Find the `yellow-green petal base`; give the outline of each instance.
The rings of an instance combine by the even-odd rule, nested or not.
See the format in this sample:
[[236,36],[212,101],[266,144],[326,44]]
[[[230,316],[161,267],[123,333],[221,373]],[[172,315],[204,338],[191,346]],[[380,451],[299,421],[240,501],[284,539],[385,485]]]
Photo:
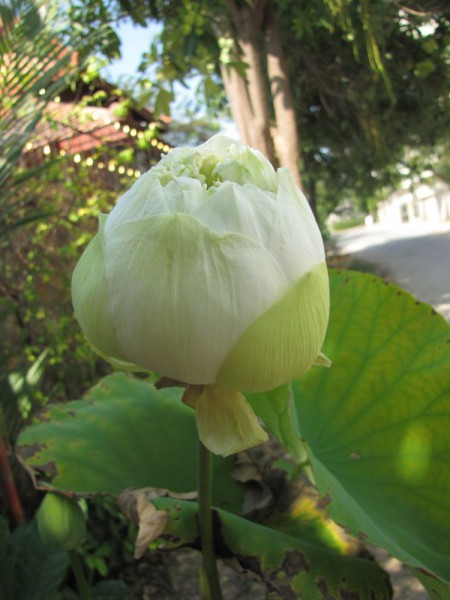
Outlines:
[[193,385],[187,387],[182,400],[195,409],[196,421],[200,439],[206,448],[215,454],[226,456],[255,446],[267,440],[269,436],[261,427],[255,414],[249,404],[240,392],[228,389],[218,385],[210,385],[200,386]]

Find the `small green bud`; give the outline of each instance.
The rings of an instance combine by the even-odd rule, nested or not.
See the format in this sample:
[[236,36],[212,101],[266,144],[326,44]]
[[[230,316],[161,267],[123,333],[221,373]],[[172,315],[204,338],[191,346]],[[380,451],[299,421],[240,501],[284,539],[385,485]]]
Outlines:
[[85,517],[82,510],[77,502],[65,496],[53,493],[47,493],[37,512],[37,522],[39,533],[43,542],[51,546],[66,550],[72,550],[76,548],[83,542],[86,531],[86,526]]

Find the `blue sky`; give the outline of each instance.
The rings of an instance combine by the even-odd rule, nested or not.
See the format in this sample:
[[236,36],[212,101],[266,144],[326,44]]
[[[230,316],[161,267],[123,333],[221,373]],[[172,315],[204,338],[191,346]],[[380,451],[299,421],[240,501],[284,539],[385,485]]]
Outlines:
[[[116,30],[122,42],[121,49],[121,58],[111,63],[102,70],[103,77],[112,83],[116,83],[122,78],[131,78],[138,75],[138,68],[142,54],[148,50],[153,39],[161,29],[160,25],[156,23],[150,23],[146,28],[135,25],[130,20],[124,22],[117,27]],[[180,100],[188,100],[193,97],[194,91],[190,92],[180,84],[175,86],[175,101],[172,105],[172,116],[182,121],[186,119],[186,113],[183,114],[182,104]],[[220,119],[223,131],[232,137],[238,137],[234,123],[226,119]]]
[[[146,28],[133,24],[131,19],[120,24],[115,29],[122,42],[121,49],[121,58],[112,62],[106,67],[100,70],[104,76],[110,83],[120,83],[120,79],[134,78],[140,75],[137,70],[143,53],[149,50],[152,41],[159,32],[161,28],[160,24],[150,22]],[[172,105],[173,116],[183,119],[183,109],[180,109],[180,100],[188,100],[193,97],[194,91],[191,92],[179,84],[175,83],[175,101]]]
[[137,74],[137,70],[142,54],[149,49],[152,39],[160,31],[160,26],[155,23],[151,23],[145,28],[135,25],[130,20],[121,24],[116,30],[122,42],[121,51],[122,57],[118,60],[114,61],[104,69],[105,74],[115,81],[122,77],[129,77]]

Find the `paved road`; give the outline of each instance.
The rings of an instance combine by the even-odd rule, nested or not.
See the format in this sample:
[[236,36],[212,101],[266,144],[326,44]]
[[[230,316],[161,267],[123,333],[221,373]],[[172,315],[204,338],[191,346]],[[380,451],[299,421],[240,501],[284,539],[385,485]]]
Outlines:
[[404,225],[397,229],[388,229],[379,225],[355,228],[338,233],[335,237],[341,254],[350,254],[356,259],[376,264],[388,273],[388,278],[414,295],[417,299],[429,303],[450,322],[450,222],[446,224],[432,227],[423,225]]

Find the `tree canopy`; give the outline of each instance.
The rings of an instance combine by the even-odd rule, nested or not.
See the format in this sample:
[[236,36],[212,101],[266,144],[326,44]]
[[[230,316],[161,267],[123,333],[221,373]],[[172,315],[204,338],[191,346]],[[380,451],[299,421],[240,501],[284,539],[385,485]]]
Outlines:
[[[200,75],[205,101],[214,112],[227,101],[243,141],[263,151],[274,164],[290,168],[299,184],[307,185],[312,201],[318,188],[328,190],[327,199],[332,205],[345,195],[357,195],[363,203],[385,185],[394,183],[398,175],[397,164],[421,151],[428,159],[449,132],[449,70],[450,8],[441,0],[402,3],[383,0],[324,0],[318,3],[299,3],[294,0],[154,0],[147,2],[72,0],[72,17],[80,27],[89,20],[89,27],[108,26],[127,16],[143,27],[156,18],[163,28],[158,40],[149,40],[149,51],[143,56],[142,73],[151,70],[150,89],[158,109],[167,111],[175,81],[187,82],[193,74]],[[117,39],[105,28],[105,42],[96,48],[110,55],[117,51]]]

